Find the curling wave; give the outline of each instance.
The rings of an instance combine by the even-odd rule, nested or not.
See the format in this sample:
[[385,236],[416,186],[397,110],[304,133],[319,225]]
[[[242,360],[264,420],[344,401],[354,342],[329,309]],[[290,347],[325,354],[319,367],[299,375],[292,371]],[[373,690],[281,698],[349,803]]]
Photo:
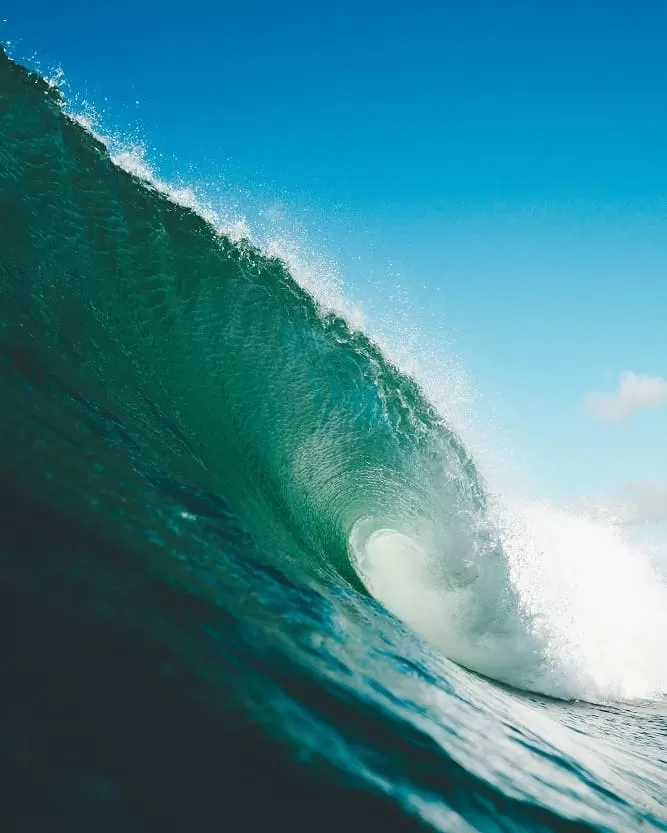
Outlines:
[[[285,262],[263,252],[246,239],[235,240],[149,181],[115,164],[102,142],[64,112],[58,90],[0,55],[0,202],[0,295],[3,311],[0,346],[6,392],[0,403],[2,457],[15,474],[67,510],[97,524],[100,504],[150,524],[135,497],[118,486],[140,471],[222,497],[254,539],[266,542],[281,564],[368,592],[451,659],[472,670],[512,685],[565,698],[601,699],[657,696],[667,688],[667,662],[661,636],[667,629],[667,594],[642,555],[612,529],[541,506],[510,510],[493,497],[452,424],[430,404],[417,382],[392,365],[374,342],[339,315],[319,305],[293,278]],[[90,475],[115,470],[118,484],[110,491]],[[84,443],[86,462],[71,460]],[[25,453],[47,444],[47,454]],[[122,534],[109,524],[108,535]]]

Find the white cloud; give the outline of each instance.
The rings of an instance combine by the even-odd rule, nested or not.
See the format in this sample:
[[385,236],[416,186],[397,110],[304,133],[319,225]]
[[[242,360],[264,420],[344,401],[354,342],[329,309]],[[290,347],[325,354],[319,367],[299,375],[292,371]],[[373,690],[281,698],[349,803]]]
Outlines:
[[657,523],[667,520],[667,483],[649,479],[629,484],[614,492],[586,496],[580,501],[586,514],[601,519],[608,520],[623,526],[636,526],[649,523]]
[[631,372],[625,372],[621,374],[619,388],[615,392],[601,393],[592,393],[587,396],[584,404],[587,411],[593,416],[600,420],[608,422],[618,422],[640,411],[658,408],[667,405],[667,379],[659,377],[638,374]]

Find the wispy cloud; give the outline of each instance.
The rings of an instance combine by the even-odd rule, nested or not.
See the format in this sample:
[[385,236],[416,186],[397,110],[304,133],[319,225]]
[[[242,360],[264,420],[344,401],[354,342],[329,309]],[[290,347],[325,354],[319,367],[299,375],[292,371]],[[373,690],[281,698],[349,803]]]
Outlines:
[[641,375],[631,372],[625,372],[621,374],[618,390],[611,392],[590,393],[585,399],[584,405],[589,414],[600,420],[608,422],[618,422],[629,417],[637,412],[667,406],[667,379],[655,376]]
[[636,526],[648,523],[656,523],[667,520],[667,483],[651,479],[647,479],[629,484],[614,492],[589,495],[582,498],[581,503],[586,514],[625,526]]

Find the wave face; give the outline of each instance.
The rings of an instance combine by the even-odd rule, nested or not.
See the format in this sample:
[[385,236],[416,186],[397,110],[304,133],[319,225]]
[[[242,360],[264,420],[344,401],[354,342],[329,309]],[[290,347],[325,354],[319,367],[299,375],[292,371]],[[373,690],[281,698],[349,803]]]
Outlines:
[[[216,814],[220,783],[231,812],[243,813],[249,830],[264,823],[261,807],[240,797],[261,788],[284,821],[310,830],[313,809],[301,793],[337,805],[324,825],[359,823],[366,814],[389,829],[494,830],[665,830],[663,711],[665,595],[650,572],[614,538],[616,587],[630,580],[633,604],[649,610],[639,630],[616,625],[608,609],[563,607],[553,593],[572,590],[526,558],[527,546],[549,548],[556,532],[541,543],[523,527],[536,515],[502,516],[453,426],[433,408],[416,382],[399,371],[369,338],[317,303],[292,277],[286,264],[245,240],[235,241],[157,188],[114,164],[104,144],[63,113],[59,90],[0,55],[0,321],[2,506],[3,632],[12,683],[1,697],[15,720],[9,735],[18,798],[39,789],[20,829],[108,829],[196,829]],[[569,706],[495,685],[484,676],[520,689],[571,699],[652,698],[650,703]],[[616,645],[602,660],[596,642],[581,647],[580,622],[592,611],[595,637]],[[567,540],[561,549],[576,571]]]

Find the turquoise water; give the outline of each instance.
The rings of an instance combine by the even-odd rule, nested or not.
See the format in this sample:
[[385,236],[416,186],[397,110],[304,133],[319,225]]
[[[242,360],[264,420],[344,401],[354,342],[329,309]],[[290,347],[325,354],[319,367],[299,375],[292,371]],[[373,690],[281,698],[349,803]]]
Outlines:
[[[369,338],[317,303],[292,277],[287,265],[244,240],[235,242],[197,214],[112,162],[105,145],[64,113],[58,89],[0,55],[0,421],[3,686],[4,829],[58,831],[253,830],[275,825],[299,830],[357,828],[446,831],[667,830],[665,589],[648,564],[611,530],[535,507],[513,515],[499,506],[452,424],[430,404],[417,382],[398,370]],[[588,557],[591,540],[603,554]]]

